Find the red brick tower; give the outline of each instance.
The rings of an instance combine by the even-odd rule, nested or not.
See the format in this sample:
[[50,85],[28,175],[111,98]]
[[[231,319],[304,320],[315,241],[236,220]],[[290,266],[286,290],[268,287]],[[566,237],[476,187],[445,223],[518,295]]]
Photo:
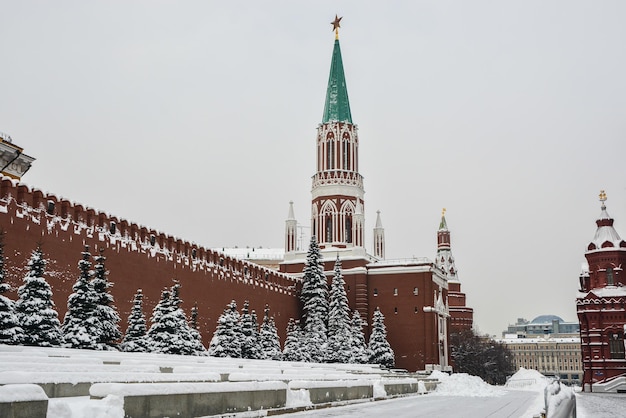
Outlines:
[[[350,309],[359,311],[363,319],[369,322],[377,308],[384,314],[388,334],[387,338],[395,354],[396,367],[413,370],[436,369],[449,370],[447,282],[444,272],[427,258],[415,258],[398,260],[388,259],[385,254],[385,234],[379,212],[373,233],[374,247],[372,254],[366,252],[364,234],[364,197],[363,178],[359,171],[359,142],[356,125],[352,122],[339,42],[336,35],[322,121],[318,126],[316,140],[316,167],[312,186],[311,233],[319,241],[326,277],[331,280],[335,260],[340,257]],[[291,205],[285,227],[286,250],[284,260],[279,266],[280,271],[296,277],[302,277],[307,251],[293,242],[298,227]],[[369,335],[369,326],[364,331]]]
[[448,306],[450,317],[449,332],[453,333],[471,329],[473,325],[473,309],[466,306],[466,296],[461,290],[461,284],[458,278],[454,258],[452,254],[451,247],[450,234],[445,217],[445,207],[442,212],[441,220],[437,236],[437,255],[435,261],[437,266],[445,273],[448,283]]
[[585,255],[588,266],[580,276],[580,287],[577,299],[577,314],[580,324],[581,345],[583,368],[583,387],[585,391],[619,391],[626,390],[626,365],[624,339],[624,332],[626,325],[626,278],[622,269],[626,262],[626,242],[620,238],[613,226],[614,222],[605,209],[606,193],[600,191],[601,213],[596,222],[597,228],[594,238],[587,248]]

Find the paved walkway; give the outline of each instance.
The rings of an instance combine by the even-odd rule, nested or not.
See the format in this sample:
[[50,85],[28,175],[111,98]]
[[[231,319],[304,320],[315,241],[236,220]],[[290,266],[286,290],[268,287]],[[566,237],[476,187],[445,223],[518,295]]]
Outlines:
[[[383,417],[404,418],[432,417],[443,418],[530,418],[536,413],[540,412],[541,404],[537,402],[540,394],[536,392],[516,391],[509,391],[504,396],[484,397],[473,397],[420,395],[382,401],[370,402],[353,405],[301,412],[285,415],[290,418],[313,417],[340,417],[379,418]],[[540,408],[535,412],[536,405]]]

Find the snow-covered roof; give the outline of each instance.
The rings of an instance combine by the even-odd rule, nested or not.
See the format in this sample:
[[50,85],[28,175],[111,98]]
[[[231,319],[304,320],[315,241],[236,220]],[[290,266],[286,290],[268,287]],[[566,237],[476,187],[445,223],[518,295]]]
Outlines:
[[220,252],[225,254],[233,258],[248,260],[246,259],[255,260],[280,260],[284,259],[284,255],[285,253],[284,248],[273,248],[251,247],[240,248],[236,247],[232,248],[214,248],[213,251]]
[[508,345],[511,344],[542,343],[580,343],[580,337],[567,337],[555,338],[550,337],[546,338],[506,338],[495,340]]
[[617,248],[623,248],[625,244],[615,229],[613,225],[614,220],[610,216],[603,201],[601,208],[601,212],[600,216],[596,222],[597,226],[598,226],[593,239],[589,246],[589,251],[595,251],[608,249],[609,250],[614,250]]
[[592,293],[598,297],[604,298],[611,297],[622,297],[626,296],[626,287],[622,286],[607,286],[602,288],[595,288],[588,292],[579,292],[578,298],[584,298],[588,293]]

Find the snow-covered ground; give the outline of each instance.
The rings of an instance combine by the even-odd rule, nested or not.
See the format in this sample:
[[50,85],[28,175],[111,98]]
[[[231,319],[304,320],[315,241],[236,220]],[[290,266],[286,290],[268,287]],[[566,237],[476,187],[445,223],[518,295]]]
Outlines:
[[[229,371],[234,379],[244,385],[274,380],[280,374],[284,377],[293,376],[306,384],[308,375],[311,388],[320,377],[343,379],[350,368],[362,368],[354,379],[381,379],[380,372],[375,366],[330,365],[182,356],[104,352],[81,350],[4,346],[0,345],[0,384],[61,381],[78,382],[99,375],[98,381],[159,381],[166,377],[172,382],[178,378],[193,385],[204,385],[206,381],[219,380],[219,373]],[[429,394],[414,395],[377,401],[362,401],[350,403],[338,403],[334,407],[290,413],[295,417],[375,417],[390,416],[395,418],[408,417],[459,417],[468,418],[491,417],[530,418],[539,413],[544,405],[543,391],[550,380],[533,370],[522,369],[511,378],[505,387],[490,386],[475,376],[434,372],[430,376],[441,380],[437,390]],[[49,399],[47,418],[123,418],[122,398],[110,396],[102,400],[90,400],[88,396]],[[576,393],[578,418],[609,418],[626,416],[626,394],[596,394]],[[287,406],[294,407],[311,405],[306,393],[293,390]],[[266,412],[260,411],[235,415],[241,417],[263,416]],[[171,368],[171,373],[162,373],[161,367]],[[11,392],[5,392],[2,397],[11,396]],[[165,386],[174,384],[160,383]]]
[[577,418],[609,418],[626,417],[626,394],[598,393],[576,393],[577,409]]

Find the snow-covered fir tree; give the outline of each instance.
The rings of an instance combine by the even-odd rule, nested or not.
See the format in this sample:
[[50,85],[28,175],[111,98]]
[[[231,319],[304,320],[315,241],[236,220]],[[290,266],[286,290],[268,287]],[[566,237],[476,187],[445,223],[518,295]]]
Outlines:
[[195,350],[194,349],[196,355],[206,355],[206,349],[203,344],[199,326],[198,321],[198,306],[196,302],[192,308],[190,318],[189,325],[191,336],[194,340]]
[[3,295],[10,290],[10,285],[6,283],[5,255],[4,254],[4,231],[0,230],[0,344],[18,344],[22,342],[24,336],[22,328],[19,326],[17,316],[15,313],[15,306],[14,301]]
[[328,313],[328,297],[327,282],[321,257],[321,253],[315,236],[312,236],[303,273],[303,284],[300,297],[303,304],[304,330],[307,352],[312,361],[317,362],[323,361],[327,342],[327,326],[326,321]]
[[103,250],[100,250],[100,254],[95,258],[94,271],[94,276],[92,280],[92,286],[97,298],[95,314],[101,326],[97,341],[101,349],[117,348],[117,343],[121,336],[121,332],[119,327],[120,317],[114,304],[114,299],[109,290],[113,286],[107,279],[108,273],[105,267],[105,262],[106,258],[103,255]]
[[181,307],[182,302],[179,296],[180,284],[176,283],[170,290],[164,289],[161,295],[161,299],[154,309],[151,321],[151,326],[148,332],[148,339],[153,352],[168,354],[180,354],[189,355],[200,354],[204,351],[203,347],[198,346],[196,338],[193,336],[186,317]]
[[270,308],[266,304],[264,312],[264,318],[261,326],[259,335],[261,350],[261,359],[281,360],[282,356],[282,352],[280,346],[280,342],[275,324],[274,317],[269,315]]
[[350,312],[347,295],[345,289],[345,283],[341,269],[341,262],[338,255],[334,267],[334,276],[331,284],[328,323],[328,340],[325,357],[325,362],[340,363],[349,363],[352,351],[352,332],[350,320]]
[[352,315],[351,322],[351,345],[352,349],[349,363],[363,364],[368,363],[369,359],[363,329],[364,324],[359,312],[355,310]]
[[306,362],[311,361],[303,341],[304,335],[299,322],[300,321],[290,318],[286,330],[286,338],[283,351],[283,360],[288,361],[302,361]]
[[372,330],[369,341],[368,347],[369,359],[369,363],[374,364],[379,364],[385,367],[393,367],[394,363],[394,353],[386,338],[387,334],[386,327],[384,323],[384,316],[380,311],[378,307],[373,315]]
[[236,302],[233,300],[225,309],[218,319],[217,323],[217,327],[209,345],[208,354],[215,357],[222,357],[241,358],[241,348],[243,340],[243,335],[239,320],[239,314],[237,310]]
[[242,358],[251,359],[258,359],[262,358],[260,348],[258,326],[256,320],[249,311],[249,301],[245,300],[240,318],[240,324],[243,337],[241,352]]
[[171,298],[170,302],[172,306],[172,319],[175,325],[178,343],[175,345],[181,348],[174,348],[175,354],[194,355],[201,355],[206,353],[205,348],[194,333],[181,306],[183,301],[180,298],[180,291],[181,285],[177,281],[171,289]]
[[29,271],[23,280],[23,285],[18,288],[18,299],[15,304],[15,311],[19,325],[24,331],[23,344],[47,347],[61,345],[63,341],[58,314],[54,308],[51,287],[43,277],[46,263],[40,246],[33,252],[28,263]]
[[142,289],[138,289],[134,297],[132,309],[127,321],[128,326],[120,347],[121,350],[127,352],[150,352],[147,336],[147,328],[145,316],[143,310],[143,296]]
[[87,246],[82,253],[82,258],[78,264],[80,272],[78,277],[73,287],[73,293],[68,297],[67,310],[63,323],[62,330],[66,347],[85,349],[100,349],[99,338],[101,334],[102,326],[97,311],[98,296],[94,290],[91,280],[93,272],[91,270],[91,255]]

